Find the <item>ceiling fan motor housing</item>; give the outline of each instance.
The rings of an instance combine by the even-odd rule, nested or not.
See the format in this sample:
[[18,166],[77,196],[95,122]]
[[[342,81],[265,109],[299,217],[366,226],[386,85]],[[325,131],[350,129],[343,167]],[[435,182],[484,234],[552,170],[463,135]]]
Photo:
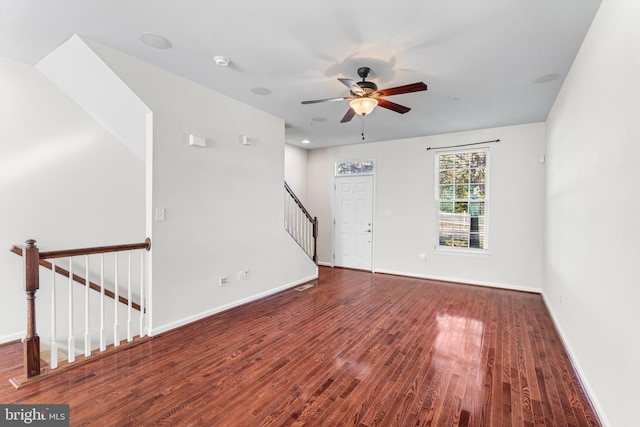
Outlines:
[[370,94],[378,89],[376,84],[372,82],[365,81],[371,71],[369,67],[360,67],[357,71],[358,75],[362,78],[362,81],[356,84],[366,92],[364,93]]

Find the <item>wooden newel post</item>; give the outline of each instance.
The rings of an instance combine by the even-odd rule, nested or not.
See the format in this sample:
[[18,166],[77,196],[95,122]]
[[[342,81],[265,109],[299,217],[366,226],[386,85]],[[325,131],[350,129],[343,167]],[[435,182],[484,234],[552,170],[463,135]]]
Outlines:
[[25,252],[25,276],[27,300],[27,335],[23,341],[25,374],[27,378],[40,375],[40,344],[36,329],[36,310],[35,303],[36,293],[39,287],[39,250],[35,244],[35,240],[27,240]]

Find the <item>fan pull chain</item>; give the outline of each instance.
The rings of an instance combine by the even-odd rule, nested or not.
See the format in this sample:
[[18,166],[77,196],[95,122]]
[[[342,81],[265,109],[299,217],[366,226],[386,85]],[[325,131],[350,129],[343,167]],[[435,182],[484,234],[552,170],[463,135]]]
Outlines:
[[362,130],[361,132],[363,142],[365,140],[364,131],[364,119],[365,115],[363,113],[362,118]]

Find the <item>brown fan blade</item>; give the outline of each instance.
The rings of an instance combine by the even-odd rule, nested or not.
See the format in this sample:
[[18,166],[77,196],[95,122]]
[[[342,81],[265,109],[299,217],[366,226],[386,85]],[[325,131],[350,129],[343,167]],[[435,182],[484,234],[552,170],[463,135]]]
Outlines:
[[353,108],[349,108],[349,109],[340,122],[343,123],[349,122],[355,115],[356,114]]
[[427,90],[427,85],[422,82],[415,83],[396,87],[385,89],[379,90],[382,96],[389,96],[401,94],[414,92]]
[[352,93],[359,94],[363,94],[364,92],[363,90],[357,83],[350,79],[342,78],[338,78],[338,80],[342,82],[345,86],[347,86]]
[[411,108],[380,98],[377,98],[378,102],[378,106],[384,108],[397,112],[401,114],[404,114],[411,110]]
[[326,102],[340,101],[349,99],[353,99],[350,96],[348,97],[332,98],[328,99],[310,100],[306,101],[302,101],[301,104],[310,104]]

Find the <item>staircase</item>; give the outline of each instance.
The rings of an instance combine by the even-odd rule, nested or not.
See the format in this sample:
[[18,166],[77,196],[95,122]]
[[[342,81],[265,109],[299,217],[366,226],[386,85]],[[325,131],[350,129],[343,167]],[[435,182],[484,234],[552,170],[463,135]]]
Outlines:
[[285,215],[284,222],[285,228],[288,232],[298,244],[313,261],[317,266],[318,262],[317,250],[318,222],[317,217],[312,217],[311,215],[286,182],[284,183],[285,193]]
[[[11,380],[12,384],[17,388],[42,376],[115,349],[122,344],[128,344],[147,336],[148,318],[146,311],[147,289],[147,253],[150,249],[151,241],[146,238],[145,242],[121,245],[40,252],[34,240],[28,240],[25,246],[13,246],[10,251],[23,257],[27,301],[27,337],[23,340],[24,364],[24,375]],[[36,329],[36,322],[48,325],[43,330],[43,344]],[[36,314],[36,292],[47,300],[37,306],[42,313]],[[48,367],[42,368],[40,363],[44,360]]]

